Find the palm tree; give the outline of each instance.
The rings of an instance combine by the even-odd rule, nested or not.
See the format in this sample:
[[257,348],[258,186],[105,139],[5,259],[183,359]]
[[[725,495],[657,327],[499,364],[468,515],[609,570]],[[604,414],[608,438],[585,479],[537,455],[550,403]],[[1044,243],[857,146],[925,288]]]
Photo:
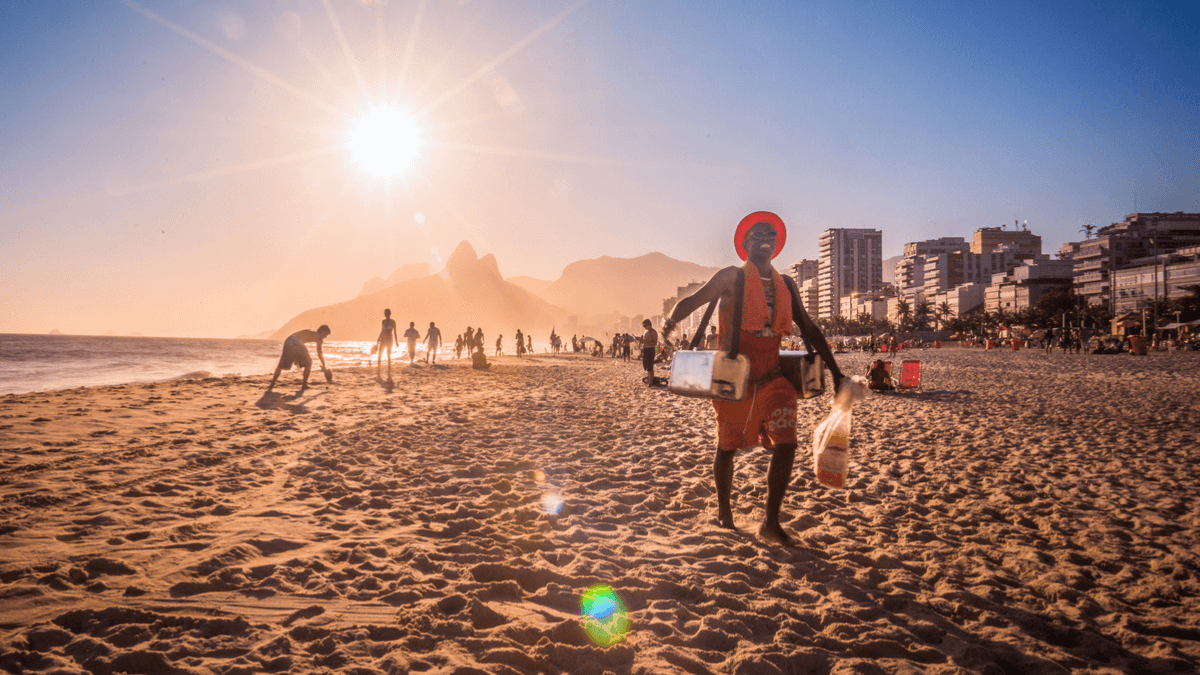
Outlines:
[[939,329],[944,329],[944,327],[949,318],[953,315],[953,310],[948,301],[944,301],[937,307],[936,311],[939,323]]
[[925,300],[923,300],[916,304],[914,315],[914,327],[919,330],[927,328],[929,319],[932,313],[932,304]]
[[899,328],[902,332],[912,315],[911,308],[908,302],[901,298],[897,303],[896,309],[899,320]]
[[856,329],[860,329],[863,333],[870,333],[872,328],[872,316],[869,312],[861,311],[855,318]]
[[1089,224],[1084,224],[1080,229],[1080,231],[1085,233],[1086,239],[1090,239],[1095,229],[1097,229],[1095,225]]

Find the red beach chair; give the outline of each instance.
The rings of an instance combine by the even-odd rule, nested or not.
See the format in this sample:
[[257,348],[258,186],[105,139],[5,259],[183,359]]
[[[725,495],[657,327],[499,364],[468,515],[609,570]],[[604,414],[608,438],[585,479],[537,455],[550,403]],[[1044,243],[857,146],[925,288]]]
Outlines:
[[897,390],[919,389],[920,385],[921,365],[919,360],[904,360],[901,365],[901,370],[899,382],[897,386]]

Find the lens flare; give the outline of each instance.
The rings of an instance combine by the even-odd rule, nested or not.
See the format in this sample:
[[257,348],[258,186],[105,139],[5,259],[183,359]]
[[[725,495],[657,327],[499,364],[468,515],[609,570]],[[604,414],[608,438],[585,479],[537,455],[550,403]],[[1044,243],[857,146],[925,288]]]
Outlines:
[[560,494],[555,490],[545,493],[542,499],[542,504],[543,508],[548,515],[555,516],[561,512],[563,505],[563,501]]
[[362,169],[368,173],[382,179],[390,179],[402,177],[412,169],[421,150],[421,131],[415,120],[409,115],[391,106],[379,106],[370,109],[359,117],[349,135],[346,146]]
[[590,638],[599,646],[607,647],[617,643],[624,639],[630,630],[630,622],[626,614],[625,606],[613,588],[605,584],[595,584],[585,591],[580,602],[584,627]]

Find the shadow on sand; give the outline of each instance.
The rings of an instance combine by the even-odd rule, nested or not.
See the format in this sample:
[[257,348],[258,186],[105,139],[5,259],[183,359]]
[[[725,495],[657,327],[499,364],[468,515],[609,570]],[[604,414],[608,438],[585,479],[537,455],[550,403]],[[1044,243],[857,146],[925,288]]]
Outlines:
[[390,373],[385,380],[380,374],[376,376],[375,380],[387,393],[391,393],[395,388],[395,383]]
[[268,391],[254,404],[258,407],[264,409],[281,409],[296,414],[305,414],[310,411],[305,407],[309,402],[324,394],[324,392],[319,392],[301,401],[303,393],[299,392],[291,395],[286,395],[276,392]]

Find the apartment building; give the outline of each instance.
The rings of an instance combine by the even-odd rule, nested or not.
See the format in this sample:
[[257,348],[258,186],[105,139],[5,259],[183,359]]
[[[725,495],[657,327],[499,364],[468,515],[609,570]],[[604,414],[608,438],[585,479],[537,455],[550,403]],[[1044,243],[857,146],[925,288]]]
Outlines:
[[1073,279],[1073,263],[1069,260],[1053,259],[1046,255],[1040,255],[1030,259],[1023,260],[1009,271],[995,273],[985,291],[984,299],[986,312],[995,312],[1002,309],[1008,312],[1014,312],[1036,305],[1039,299],[1048,291],[1054,288],[1070,287]]
[[981,228],[974,233],[971,244],[970,252],[978,255],[993,252],[1004,246],[1012,250],[1018,259],[1032,259],[1042,253],[1042,244],[1041,237],[1032,233],[1026,229],[1017,229],[1014,222],[1014,230],[997,227]]
[[841,298],[853,292],[868,293],[882,288],[882,232],[876,229],[856,228],[826,229],[819,237],[818,281],[818,294],[817,317],[828,318],[841,313]]
[[1182,298],[1190,294],[1184,287],[1192,285],[1200,285],[1200,246],[1177,250],[1173,252],[1132,261],[1123,269],[1116,270],[1113,275],[1116,292],[1116,314],[1140,310],[1151,305],[1154,300]]
[[1096,237],[1072,245],[1075,290],[1088,304],[1097,305],[1108,304],[1117,312],[1120,305],[1126,305],[1118,291],[1111,279],[1117,271],[1149,264],[1145,259],[1189,248],[1200,246],[1200,214],[1179,212],[1171,213],[1129,213],[1124,221],[1099,229]]

